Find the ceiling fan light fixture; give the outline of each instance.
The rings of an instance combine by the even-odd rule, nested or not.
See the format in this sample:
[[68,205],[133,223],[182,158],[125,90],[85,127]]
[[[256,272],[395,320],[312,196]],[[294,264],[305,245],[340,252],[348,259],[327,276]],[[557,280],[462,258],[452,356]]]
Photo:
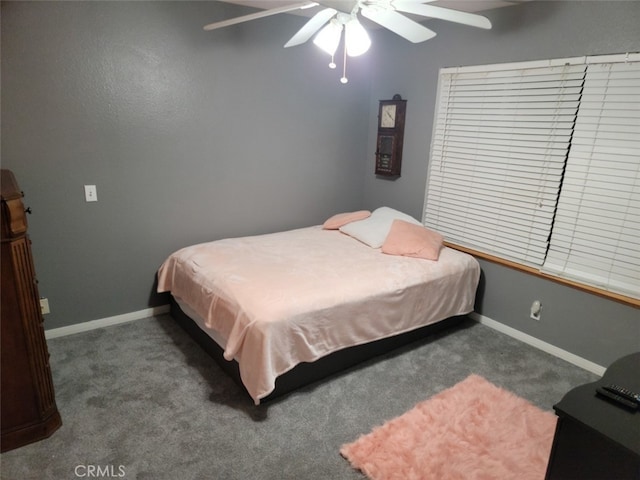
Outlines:
[[340,41],[343,27],[339,23],[332,19],[326,26],[322,28],[318,34],[314,37],[313,43],[327,53],[333,56],[338,48]]
[[371,41],[366,31],[360,22],[355,17],[345,24],[345,39],[348,56],[355,57],[361,55],[368,51],[371,45]]
[[[333,69],[337,67],[334,60],[335,54],[342,42],[344,71],[340,81],[347,84],[346,69],[346,56],[356,57],[363,54],[369,50],[371,43],[368,33],[358,20],[359,15],[400,36],[413,43],[425,42],[437,34],[409,16],[415,16],[438,19],[485,29],[491,29],[491,21],[484,16],[454,9],[426,4],[436,3],[436,0],[336,0],[317,1],[300,0],[296,3],[292,0],[284,6],[266,9],[262,11],[212,23],[204,26],[207,31],[229,26],[244,22],[294,10],[311,8],[320,5],[326,6],[315,12],[284,46],[286,48],[301,45],[315,36],[313,43],[331,56],[329,67]],[[342,41],[342,33],[344,29],[346,38]],[[251,3],[268,3],[264,1]]]

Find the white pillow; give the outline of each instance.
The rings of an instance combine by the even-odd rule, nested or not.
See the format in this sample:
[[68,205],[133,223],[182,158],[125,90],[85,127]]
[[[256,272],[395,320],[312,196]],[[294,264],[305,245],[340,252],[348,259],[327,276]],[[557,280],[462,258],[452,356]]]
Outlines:
[[422,225],[418,220],[406,214],[388,207],[381,207],[377,209],[366,219],[349,223],[339,228],[340,231],[368,245],[373,248],[380,248],[383,244],[391,228],[393,221],[397,219],[418,225]]

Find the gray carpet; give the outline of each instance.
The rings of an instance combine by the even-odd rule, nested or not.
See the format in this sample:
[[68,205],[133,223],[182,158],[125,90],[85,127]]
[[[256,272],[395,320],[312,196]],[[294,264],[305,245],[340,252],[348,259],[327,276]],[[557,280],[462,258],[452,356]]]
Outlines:
[[112,476],[128,479],[230,479],[364,479],[338,453],[340,446],[405,411],[431,396],[475,373],[547,410],[574,386],[594,381],[599,377],[470,320],[455,328],[366,363],[258,408],[172,320],[165,315],[48,341],[54,380],[63,426],[48,439],[1,454],[1,478],[7,480],[87,478],[87,467],[111,468]]

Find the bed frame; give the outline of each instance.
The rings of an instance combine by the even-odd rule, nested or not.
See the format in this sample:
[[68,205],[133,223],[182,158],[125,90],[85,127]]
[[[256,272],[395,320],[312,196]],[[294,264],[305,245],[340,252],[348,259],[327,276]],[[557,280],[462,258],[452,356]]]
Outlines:
[[[383,354],[451,327],[457,324],[467,317],[463,315],[453,317],[407,332],[365,344],[346,348],[335,352],[310,363],[304,362],[277,378],[274,391],[260,401],[261,405],[267,402],[353,366],[364,361]],[[228,361],[223,358],[223,349],[208,335],[186,314],[182,310],[173,297],[170,299],[170,312],[172,317],[219,365],[242,389],[246,391],[239,374],[239,367],[236,361]]]

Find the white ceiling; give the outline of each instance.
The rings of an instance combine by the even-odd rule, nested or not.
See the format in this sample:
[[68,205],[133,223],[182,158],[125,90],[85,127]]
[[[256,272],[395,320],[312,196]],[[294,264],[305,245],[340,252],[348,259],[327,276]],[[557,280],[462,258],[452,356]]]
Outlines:
[[[510,6],[530,0],[436,0],[428,3],[431,5],[443,7],[472,13],[502,7]],[[314,0],[324,5],[308,9],[302,10],[298,9],[288,13],[310,17],[325,6],[330,6],[335,9],[347,12],[351,11],[352,7],[356,2],[353,0]],[[267,9],[276,8],[300,2],[300,0],[221,0],[227,3],[229,3],[251,7],[264,10]]]

